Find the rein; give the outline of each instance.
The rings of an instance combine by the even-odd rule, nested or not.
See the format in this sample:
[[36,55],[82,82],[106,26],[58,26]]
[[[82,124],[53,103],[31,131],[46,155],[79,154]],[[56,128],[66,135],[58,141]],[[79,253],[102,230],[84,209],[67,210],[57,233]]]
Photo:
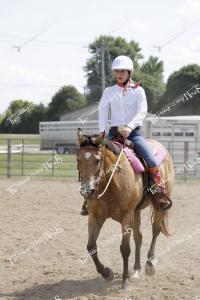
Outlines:
[[107,184],[103,192],[102,193],[97,195],[97,198],[100,199],[104,194],[108,188],[109,185],[111,181],[115,171],[117,167],[120,160],[121,156],[123,152],[123,150],[125,146],[125,141],[124,144],[121,150],[118,158],[114,168]]
[[[116,170],[118,165],[123,152],[123,150],[126,144],[126,140],[125,140],[116,163],[115,162],[115,167],[113,169],[111,176],[110,176],[106,186],[102,193],[97,195],[97,199],[99,199],[104,195],[107,190],[114,175],[115,171]],[[79,151],[87,149],[88,150],[93,150],[97,151],[97,149],[100,149],[101,152],[101,148],[98,148],[98,146],[93,145],[91,145],[96,147],[90,147],[80,146],[78,150],[77,151],[77,157],[79,152]],[[95,177],[97,178],[99,175],[100,179],[102,177],[98,174],[101,173],[101,167],[103,159],[102,152],[101,154],[100,165],[98,171],[98,172]],[[80,174],[80,170],[79,172],[79,182],[81,178]],[[79,170],[79,166],[77,162],[78,171]]]
[[[99,150],[100,150],[101,153],[101,148],[97,147],[99,146],[93,145],[91,145],[95,147],[92,147],[80,146],[78,150],[77,149],[76,157],[77,157],[79,152],[84,149],[85,151],[85,149],[89,150],[93,150],[94,152],[94,149],[96,153],[98,149]],[[100,165],[98,169],[98,173],[96,174],[95,179],[96,181],[96,179],[99,175],[99,174],[101,171],[101,167],[103,159],[102,157],[102,153],[99,155],[101,156],[100,161]],[[80,173],[78,159],[77,161],[77,168],[79,172],[79,182],[81,181],[81,177]]]

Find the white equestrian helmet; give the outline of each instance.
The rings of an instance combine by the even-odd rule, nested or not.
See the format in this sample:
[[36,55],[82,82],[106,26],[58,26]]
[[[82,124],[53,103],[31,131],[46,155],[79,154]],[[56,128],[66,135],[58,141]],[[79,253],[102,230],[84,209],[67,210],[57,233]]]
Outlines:
[[122,55],[121,55],[117,57],[113,60],[112,67],[112,69],[113,71],[118,69],[122,70],[121,69],[127,70],[133,72],[134,69],[133,64],[133,63],[130,57]]

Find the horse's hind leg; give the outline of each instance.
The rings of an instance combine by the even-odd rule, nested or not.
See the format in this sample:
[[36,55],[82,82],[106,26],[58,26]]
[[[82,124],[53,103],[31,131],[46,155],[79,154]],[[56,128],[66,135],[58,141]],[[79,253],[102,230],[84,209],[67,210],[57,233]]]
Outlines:
[[134,228],[133,235],[135,243],[135,262],[134,267],[135,273],[133,274],[133,278],[139,278],[140,276],[141,265],[140,262],[140,253],[142,242],[141,224],[141,211],[139,210],[135,212],[134,221]]
[[94,218],[91,214],[89,214],[88,225],[88,235],[89,233],[88,240],[87,249],[91,256],[95,264],[97,272],[101,274],[103,278],[104,278],[109,281],[111,281],[113,278],[113,274],[112,270],[104,266],[99,260],[98,255],[97,246],[96,242],[99,235],[101,229],[105,221],[105,219],[98,219]]
[[155,249],[157,238],[159,235],[161,231],[167,236],[169,235],[167,225],[167,221],[168,211],[166,210],[159,210],[154,212],[154,218],[152,226],[152,233],[153,235],[149,251],[147,257],[148,259],[146,263],[145,270],[147,275],[152,275],[154,274],[156,270],[155,266],[157,261],[156,262],[155,253]]
[[131,213],[127,213],[125,217],[123,219],[121,224],[122,228],[122,236],[123,234],[122,241],[120,247],[121,254],[123,259],[123,263],[122,288],[124,288],[128,283],[129,274],[128,269],[128,261],[130,253],[130,238],[131,232],[133,228],[133,216]]

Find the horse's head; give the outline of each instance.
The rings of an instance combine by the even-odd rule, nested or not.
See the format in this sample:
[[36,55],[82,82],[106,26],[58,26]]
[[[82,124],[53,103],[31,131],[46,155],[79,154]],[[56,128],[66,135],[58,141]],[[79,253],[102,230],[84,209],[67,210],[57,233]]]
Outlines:
[[99,181],[102,162],[103,159],[102,154],[101,144],[104,138],[104,135],[85,135],[79,127],[77,133],[79,144],[79,148],[77,152],[77,160],[80,174],[81,182],[81,187],[80,191],[81,195],[87,198],[92,198],[98,185]]

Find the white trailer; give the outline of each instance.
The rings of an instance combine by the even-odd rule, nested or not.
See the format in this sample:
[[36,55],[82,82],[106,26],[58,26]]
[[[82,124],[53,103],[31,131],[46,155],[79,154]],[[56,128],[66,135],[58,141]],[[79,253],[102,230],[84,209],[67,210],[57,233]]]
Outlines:
[[63,154],[67,152],[70,153],[74,153],[78,146],[77,139],[77,129],[80,128],[87,134],[96,134],[99,132],[98,127],[98,121],[59,121],[57,122],[40,122],[40,128],[39,128],[41,140],[41,150],[48,150],[55,149],[59,154]]
[[[144,120],[143,133],[145,137],[157,140],[161,142],[167,148],[171,155],[174,163],[177,167],[182,165],[190,159],[200,156],[200,116],[178,116],[174,117],[159,117],[157,120],[153,117],[149,117]],[[41,150],[46,150],[55,149],[60,154],[68,152],[69,153],[74,153],[77,148],[77,128],[82,128],[86,134],[96,134],[99,132],[98,127],[98,121],[60,121],[56,122],[40,122]],[[199,173],[200,174],[199,165],[195,164],[195,174]],[[107,132],[110,125],[110,120],[107,125]]]
[[[175,166],[177,167],[183,167],[187,163],[191,163],[194,159],[198,162],[200,161],[200,116],[177,116],[173,117],[162,117],[157,119],[154,117],[147,118],[144,125],[144,129],[145,137],[148,138],[155,139],[163,144],[167,148],[171,155]],[[192,168],[189,171],[190,174],[196,176],[200,176],[200,164],[198,163],[194,163]]]

